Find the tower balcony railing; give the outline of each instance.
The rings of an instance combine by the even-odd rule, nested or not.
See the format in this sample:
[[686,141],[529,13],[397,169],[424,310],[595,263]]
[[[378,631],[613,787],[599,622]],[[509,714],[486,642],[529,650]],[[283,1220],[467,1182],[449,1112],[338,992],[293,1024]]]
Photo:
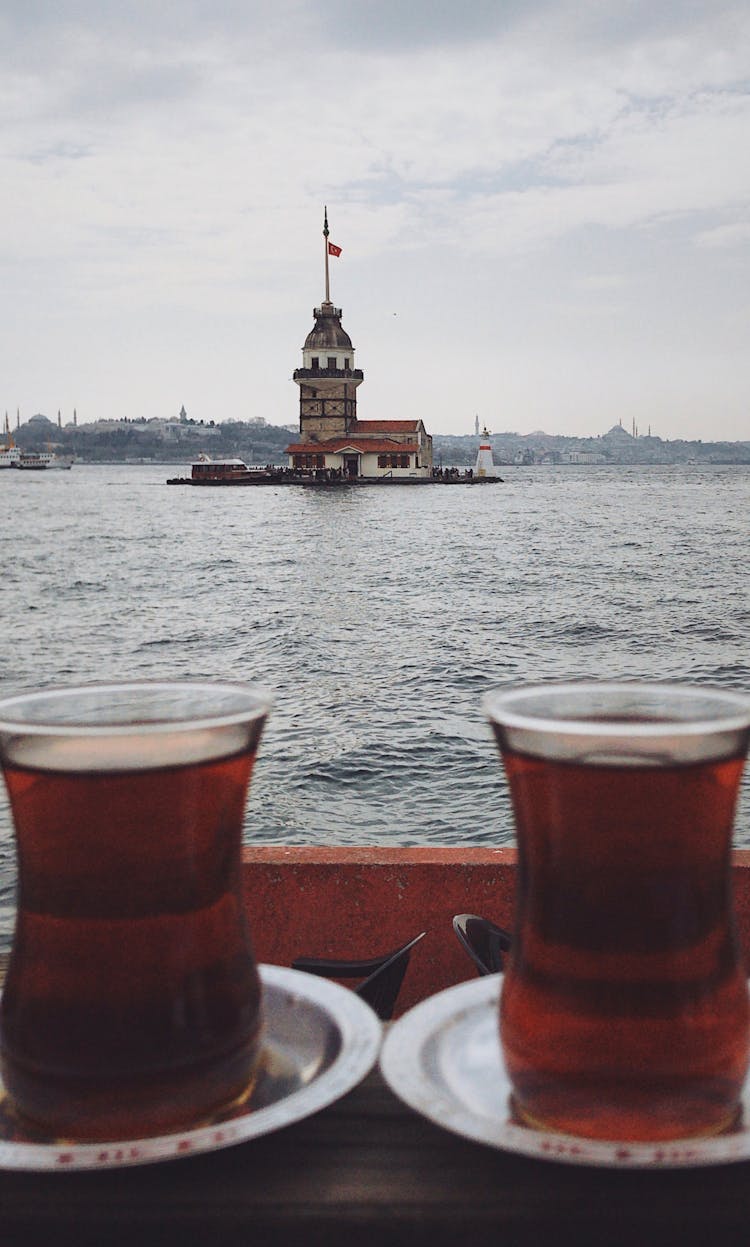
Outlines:
[[362,369],[300,368],[293,371],[293,380],[335,379],[350,379],[359,382],[363,381],[363,373]]

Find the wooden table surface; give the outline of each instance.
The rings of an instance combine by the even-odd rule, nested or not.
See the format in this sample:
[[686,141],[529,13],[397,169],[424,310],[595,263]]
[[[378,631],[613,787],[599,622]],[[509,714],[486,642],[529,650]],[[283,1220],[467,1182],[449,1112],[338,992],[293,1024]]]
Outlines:
[[0,1244],[4,1247],[49,1247],[54,1244],[105,1247],[181,1244],[186,1247],[295,1243],[309,1247],[357,1247],[465,1243],[469,1246],[559,1243],[597,1247],[730,1244],[750,1243],[750,1162],[697,1170],[635,1172],[586,1169],[511,1155],[464,1141],[426,1121],[399,1103],[376,1072],[337,1104],[302,1122],[271,1135],[207,1155],[139,1168],[59,1174],[0,1172]]

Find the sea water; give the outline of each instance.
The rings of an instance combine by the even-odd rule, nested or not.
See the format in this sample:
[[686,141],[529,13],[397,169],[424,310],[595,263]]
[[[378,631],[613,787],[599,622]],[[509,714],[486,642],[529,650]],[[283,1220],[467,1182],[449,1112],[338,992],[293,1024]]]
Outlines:
[[[496,750],[479,702],[485,689],[508,683],[577,677],[685,680],[750,691],[747,517],[750,512],[750,466],[664,467],[551,466],[504,468],[498,485],[320,489],[167,487],[167,477],[186,474],[185,465],[77,465],[69,472],[0,472],[3,694],[46,686],[134,678],[224,678],[262,682],[275,692],[275,705],[263,738],[245,819],[245,840],[296,844],[497,845],[513,840],[510,805]],[[8,801],[0,788],[0,941],[8,928],[15,882]],[[750,847],[750,808],[745,779],[734,842]]]

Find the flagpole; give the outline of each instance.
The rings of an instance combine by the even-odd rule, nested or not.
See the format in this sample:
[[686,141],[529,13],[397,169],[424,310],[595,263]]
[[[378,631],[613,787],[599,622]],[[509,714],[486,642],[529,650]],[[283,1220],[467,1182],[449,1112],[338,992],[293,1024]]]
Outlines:
[[324,226],[323,230],[324,240],[325,262],[325,299],[326,303],[330,303],[329,267],[328,240],[329,232],[327,217],[327,205],[324,208]]

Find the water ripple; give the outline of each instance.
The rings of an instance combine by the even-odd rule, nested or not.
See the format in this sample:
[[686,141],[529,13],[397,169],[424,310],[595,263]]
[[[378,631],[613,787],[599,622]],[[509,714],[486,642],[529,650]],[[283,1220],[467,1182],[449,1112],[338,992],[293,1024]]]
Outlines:
[[[1,680],[4,691],[97,678],[223,677],[260,681],[276,689],[276,706],[266,729],[248,806],[246,838],[290,843],[499,844],[514,836],[507,791],[480,697],[492,685],[570,677],[682,679],[750,690],[745,634],[750,617],[745,569],[750,469],[733,467],[598,469],[552,467],[507,470],[505,485],[492,489],[367,490],[320,493],[291,490],[192,491],[166,488],[170,467],[77,467],[35,482],[0,480],[1,533],[30,533],[21,560],[15,543],[1,537],[5,637],[14,643]],[[750,812],[745,787],[738,818],[738,842],[750,845]],[[0,858],[0,903],[12,889],[12,853]],[[0,847],[11,843],[7,806],[0,805]]]

